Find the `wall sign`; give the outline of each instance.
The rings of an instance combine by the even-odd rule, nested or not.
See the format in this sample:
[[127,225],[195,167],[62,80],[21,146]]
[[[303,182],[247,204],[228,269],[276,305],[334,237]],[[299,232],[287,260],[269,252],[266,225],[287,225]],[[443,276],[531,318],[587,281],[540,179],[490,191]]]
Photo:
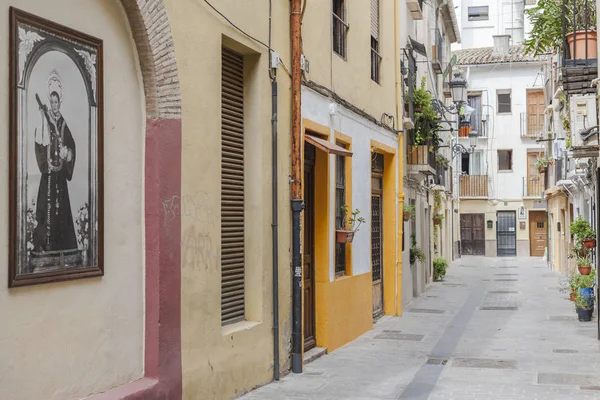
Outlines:
[[518,219],[526,219],[527,217],[527,211],[525,207],[521,206],[518,210]]
[[10,8],[10,177],[9,287],[103,275],[103,152],[103,56],[101,40],[19,10]]

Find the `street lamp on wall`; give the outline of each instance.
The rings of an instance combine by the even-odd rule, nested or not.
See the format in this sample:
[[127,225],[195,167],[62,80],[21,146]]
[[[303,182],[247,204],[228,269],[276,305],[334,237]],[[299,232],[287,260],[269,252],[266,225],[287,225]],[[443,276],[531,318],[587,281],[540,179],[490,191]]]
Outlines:
[[461,77],[459,73],[456,73],[454,78],[449,83],[450,88],[453,101],[457,106],[467,102],[467,80]]
[[454,143],[452,147],[453,159],[456,155],[463,154],[471,154],[474,152],[477,145],[477,139],[479,135],[476,131],[471,131],[469,134],[469,148],[467,148],[463,145],[459,143]]

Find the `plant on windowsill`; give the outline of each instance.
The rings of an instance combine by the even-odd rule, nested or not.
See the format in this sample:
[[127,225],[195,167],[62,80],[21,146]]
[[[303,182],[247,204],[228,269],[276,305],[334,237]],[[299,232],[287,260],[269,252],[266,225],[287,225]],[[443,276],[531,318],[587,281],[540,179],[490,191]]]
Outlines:
[[434,274],[434,280],[437,281],[443,280],[443,279],[446,274],[446,272],[448,265],[447,261],[443,258],[439,257],[437,257],[433,260]]
[[336,231],[336,241],[339,243],[352,243],[355,233],[359,230],[360,225],[365,222],[364,218],[359,216],[360,212],[357,208],[349,214],[349,209],[347,205],[342,205],[341,210],[343,217],[342,222]]
[[570,225],[570,233],[575,237],[576,241],[576,248],[578,243],[582,243],[587,249],[592,249],[596,247],[596,233],[589,223],[583,219],[580,214]]
[[421,262],[427,261],[426,260],[426,256],[424,252],[416,244],[416,236],[413,234],[411,237],[412,244],[409,253],[409,260],[411,265],[413,265],[417,260]]
[[414,219],[416,214],[415,206],[410,205],[406,204],[403,204],[403,221],[409,221],[410,219]]

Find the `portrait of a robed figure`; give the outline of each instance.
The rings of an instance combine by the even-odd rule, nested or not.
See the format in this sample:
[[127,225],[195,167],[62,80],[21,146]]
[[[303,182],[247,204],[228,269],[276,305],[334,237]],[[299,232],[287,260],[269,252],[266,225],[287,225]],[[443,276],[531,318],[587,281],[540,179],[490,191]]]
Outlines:
[[103,115],[102,102],[102,44],[101,40],[22,11],[11,8],[10,19],[11,62],[10,69],[11,86],[10,183],[9,187],[11,212],[10,234],[9,287],[104,275],[103,263],[102,140]]

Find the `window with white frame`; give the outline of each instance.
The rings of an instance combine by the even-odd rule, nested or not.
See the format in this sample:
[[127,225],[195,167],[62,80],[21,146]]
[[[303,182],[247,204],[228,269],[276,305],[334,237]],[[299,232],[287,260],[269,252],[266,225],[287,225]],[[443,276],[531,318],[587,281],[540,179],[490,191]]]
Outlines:
[[509,114],[512,112],[511,105],[512,102],[511,97],[511,89],[502,89],[497,91],[497,114]]

